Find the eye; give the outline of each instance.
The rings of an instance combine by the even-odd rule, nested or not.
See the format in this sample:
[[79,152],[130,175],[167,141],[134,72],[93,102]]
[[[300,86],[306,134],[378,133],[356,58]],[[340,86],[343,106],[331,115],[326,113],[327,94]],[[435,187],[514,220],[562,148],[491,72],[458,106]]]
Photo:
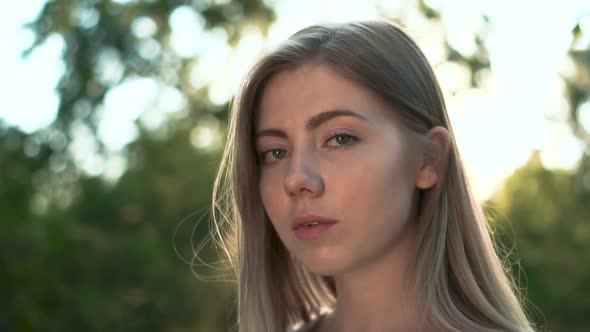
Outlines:
[[282,149],[272,149],[261,152],[259,157],[261,162],[264,164],[269,164],[273,163],[272,159],[277,160],[279,160],[283,158],[286,153],[286,150]]
[[351,144],[351,141],[358,141],[358,138],[352,135],[343,133],[338,133],[336,132],[333,136],[328,139],[328,142],[332,141],[336,142],[336,146],[333,145],[328,147],[332,148],[340,148]]
[[[326,141],[327,143],[332,141],[336,142],[336,145],[327,145],[327,149],[338,149],[343,148],[350,145],[360,140],[355,136],[350,134],[342,133],[335,132],[333,136],[332,136]],[[285,149],[278,149],[271,149],[263,151],[259,154],[259,159],[261,163],[265,165],[269,165],[274,163],[284,158],[287,153]]]

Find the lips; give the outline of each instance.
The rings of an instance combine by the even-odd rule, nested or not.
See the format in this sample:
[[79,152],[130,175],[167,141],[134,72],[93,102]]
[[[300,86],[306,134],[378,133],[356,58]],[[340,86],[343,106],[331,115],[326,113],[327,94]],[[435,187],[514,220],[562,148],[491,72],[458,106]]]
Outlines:
[[309,214],[304,214],[296,217],[293,221],[292,225],[292,229],[295,230],[302,228],[306,228],[318,226],[318,225],[333,224],[339,222],[336,220],[320,216]]

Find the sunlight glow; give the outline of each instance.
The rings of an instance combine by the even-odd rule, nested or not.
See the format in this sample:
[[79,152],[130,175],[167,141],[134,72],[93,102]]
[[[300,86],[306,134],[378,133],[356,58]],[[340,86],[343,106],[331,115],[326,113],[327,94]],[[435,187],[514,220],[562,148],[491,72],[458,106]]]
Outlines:
[[[488,198],[512,171],[526,161],[533,150],[540,150],[543,163],[552,168],[574,168],[580,156],[582,145],[572,134],[566,123],[568,106],[564,99],[561,73],[568,68],[566,54],[571,41],[571,30],[579,12],[590,11],[589,2],[579,1],[550,2],[508,1],[428,0],[428,4],[441,10],[441,22],[436,24],[424,24],[424,18],[417,13],[417,1],[349,1],[329,0],[269,1],[275,8],[277,19],[269,28],[268,36],[264,37],[257,27],[246,27],[240,41],[233,47],[227,46],[228,33],[220,28],[204,31],[204,18],[186,6],[179,7],[168,17],[172,32],[169,44],[176,53],[192,63],[188,74],[190,83],[195,90],[208,86],[208,97],[213,104],[221,105],[229,100],[247,70],[264,50],[277,44],[302,27],[319,22],[338,22],[379,17],[379,13],[402,20],[432,63],[443,88],[460,149],[481,198]],[[33,40],[32,32],[22,29],[22,23],[33,20],[45,1],[25,1],[0,12],[0,37],[4,52],[0,52],[0,69],[4,74],[0,81],[0,91],[4,92],[0,107],[0,119],[31,133],[55,120],[59,100],[54,89],[65,67],[61,58],[65,43],[59,36],[52,36],[27,59],[21,59],[20,54]],[[99,67],[101,80],[116,87],[107,94],[99,119],[99,137],[112,151],[119,151],[137,136],[136,119],[149,128],[157,128],[166,120],[167,114],[186,109],[186,101],[179,91],[151,79],[129,78],[121,83],[122,67],[116,53],[107,50],[100,56]],[[474,35],[485,32],[492,70],[481,77],[481,88],[469,88],[469,72],[465,66],[445,61],[444,37],[456,49],[467,54],[475,52]],[[104,172],[114,175],[124,167],[120,160],[106,161],[93,158],[93,148],[79,127],[76,135],[82,139],[70,148],[77,150],[79,162],[91,174]],[[152,39],[158,28],[151,18],[137,17],[132,26],[133,33],[143,41],[138,50],[144,58],[154,58],[165,46]],[[217,124],[207,123],[194,128],[190,136],[191,143],[199,149],[219,144],[219,128]],[[94,25],[98,18],[97,13],[81,7],[76,16],[82,26]],[[581,120],[585,128],[590,128],[590,102],[582,107]],[[90,107],[82,101],[75,105],[77,115],[87,113]],[[485,31],[481,17],[485,14],[491,19],[490,31]],[[34,154],[36,149],[32,142],[27,147],[27,153]],[[590,30],[590,20],[582,23],[583,31]],[[534,15],[522,16],[534,5]],[[121,4],[129,4],[133,0],[115,0]],[[174,85],[176,78],[166,84]]]
[[191,144],[196,147],[203,149],[209,146],[213,141],[214,135],[213,131],[209,128],[203,127],[197,127],[191,131]]
[[198,125],[193,128],[190,133],[190,141],[193,146],[198,149],[204,150],[216,148],[219,148],[221,144],[221,137],[219,120],[212,116],[203,116],[200,120]]

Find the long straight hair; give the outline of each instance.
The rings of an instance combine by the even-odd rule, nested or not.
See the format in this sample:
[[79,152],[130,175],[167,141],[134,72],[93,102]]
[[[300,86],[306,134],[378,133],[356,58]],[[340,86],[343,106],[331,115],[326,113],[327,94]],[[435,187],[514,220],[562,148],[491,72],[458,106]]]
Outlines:
[[271,76],[279,71],[313,62],[331,66],[343,75],[372,90],[396,108],[407,128],[419,135],[438,125],[449,130],[451,143],[441,179],[433,188],[422,191],[418,217],[418,256],[415,265],[420,304],[432,325],[442,331],[534,331],[524,311],[519,293],[497,253],[481,207],[472,194],[455,142],[442,93],[429,63],[414,41],[398,26],[390,22],[377,20],[331,25],[314,25],[301,30],[262,57],[246,75],[232,104],[226,145],[213,190],[212,217],[215,238],[228,256],[239,283],[238,316],[240,332],[283,331],[295,324],[309,322],[335,303],[337,297],[332,278],[314,275],[292,257],[280,240],[264,210],[259,189],[259,172],[254,143],[254,127],[261,92]]

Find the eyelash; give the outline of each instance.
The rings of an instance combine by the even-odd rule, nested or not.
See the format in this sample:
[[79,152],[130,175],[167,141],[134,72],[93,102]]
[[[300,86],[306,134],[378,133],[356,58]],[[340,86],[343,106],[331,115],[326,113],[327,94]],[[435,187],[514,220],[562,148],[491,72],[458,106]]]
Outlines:
[[[351,139],[347,144],[334,146],[329,146],[328,149],[331,150],[337,150],[348,147],[349,146],[359,141],[359,139],[355,136],[350,134],[344,133],[335,132],[330,138],[325,141],[329,142],[337,137],[342,136]],[[264,151],[259,154],[259,158],[262,163],[264,163],[264,158],[266,154],[273,151],[282,150],[284,151],[284,149],[270,149]],[[277,159],[275,160],[279,160],[281,159]]]

